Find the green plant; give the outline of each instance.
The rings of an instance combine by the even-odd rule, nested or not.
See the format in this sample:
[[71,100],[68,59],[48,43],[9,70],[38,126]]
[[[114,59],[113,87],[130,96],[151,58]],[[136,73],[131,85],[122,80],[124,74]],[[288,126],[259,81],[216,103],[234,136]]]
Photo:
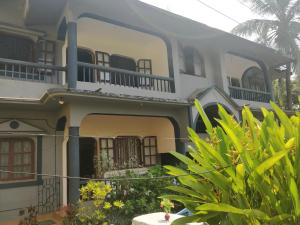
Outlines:
[[123,202],[118,200],[112,201],[108,201],[108,195],[111,193],[112,189],[110,185],[107,185],[102,182],[89,181],[86,185],[80,188],[80,193],[81,199],[76,206],[68,207],[67,217],[63,224],[68,225],[108,225],[109,223],[107,218],[107,214],[110,210],[122,208],[124,206]]
[[[149,168],[146,174],[140,175],[136,174],[133,172],[127,171],[126,176],[116,177],[115,178],[120,178],[123,180],[110,182],[113,188],[110,196],[111,200],[118,199],[122,200],[124,203],[124,207],[118,211],[114,210],[110,210],[108,217],[110,222],[116,225],[131,225],[132,221],[134,217],[139,215],[161,211],[160,204],[160,199],[157,198],[165,192],[165,187],[172,184],[173,180],[172,178],[168,179],[151,179],[154,177],[160,177],[166,175],[165,170],[160,166],[156,166]],[[128,180],[124,180],[125,177],[130,179]]]
[[174,208],[174,203],[172,202],[168,199],[164,199],[160,202],[160,206],[164,211],[166,213],[170,213],[172,208]]
[[210,224],[229,225],[238,225],[242,224],[253,225],[300,225],[300,200],[299,196],[300,180],[300,112],[289,118],[277,105],[271,102],[273,112],[262,107],[263,121],[259,121],[254,117],[249,108],[245,107],[242,112],[242,123],[235,121],[233,117],[227,113],[225,109],[219,106],[219,114],[221,119],[217,120],[220,126],[213,128],[198,101],[194,103],[206,126],[209,137],[207,141],[201,139],[192,129],[188,130],[193,146],[189,147],[189,157],[176,153],[172,154],[186,165],[188,169],[182,169],[172,166],[166,166],[168,174],[178,176],[179,186],[173,185],[168,187],[169,190],[176,191],[176,195],[165,195],[161,197],[183,203],[195,215],[178,220],[173,224],[184,224],[189,221],[205,221]]

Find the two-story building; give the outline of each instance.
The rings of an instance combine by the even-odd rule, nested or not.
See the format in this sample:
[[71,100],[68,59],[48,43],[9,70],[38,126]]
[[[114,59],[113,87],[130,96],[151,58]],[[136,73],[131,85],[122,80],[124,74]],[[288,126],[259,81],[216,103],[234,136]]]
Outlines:
[[[69,202],[76,202],[79,196],[80,179],[73,177],[82,177],[91,178],[109,176],[110,170],[122,170],[132,168],[142,169],[153,165],[170,163],[172,159],[167,153],[171,151],[185,152],[187,141],[187,126],[194,127],[198,133],[205,133],[205,128],[193,105],[193,99],[199,99],[211,121],[217,114],[217,104],[223,105],[236,119],[240,119],[241,106],[248,105],[257,113],[261,106],[269,107],[269,101],[273,99],[272,88],[272,80],[285,75],[289,81],[291,59],[280,54],[274,50],[208,26],[134,0],[5,0],[0,3],[0,221],[4,221],[21,218],[25,208],[31,205],[38,207],[39,213],[48,213]],[[285,74],[274,72],[279,66],[286,67]],[[61,179],[52,175],[60,175]]]

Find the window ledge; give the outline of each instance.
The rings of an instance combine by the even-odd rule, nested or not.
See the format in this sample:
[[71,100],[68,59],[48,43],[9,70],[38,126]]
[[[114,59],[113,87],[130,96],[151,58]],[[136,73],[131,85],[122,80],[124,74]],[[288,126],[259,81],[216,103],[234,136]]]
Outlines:
[[5,182],[1,182],[0,185],[0,189],[17,188],[23,187],[34,186],[41,185],[42,183],[42,179],[38,179],[34,180],[30,179],[32,180],[20,181],[10,181],[6,183]]

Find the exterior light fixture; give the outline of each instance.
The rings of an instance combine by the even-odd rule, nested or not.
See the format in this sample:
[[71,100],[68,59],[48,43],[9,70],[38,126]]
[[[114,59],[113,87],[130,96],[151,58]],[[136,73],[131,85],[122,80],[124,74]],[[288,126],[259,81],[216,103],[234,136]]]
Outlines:
[[62,97],[60,97],[58,103],[61,105],[65,104],[64,103],[64,98]]

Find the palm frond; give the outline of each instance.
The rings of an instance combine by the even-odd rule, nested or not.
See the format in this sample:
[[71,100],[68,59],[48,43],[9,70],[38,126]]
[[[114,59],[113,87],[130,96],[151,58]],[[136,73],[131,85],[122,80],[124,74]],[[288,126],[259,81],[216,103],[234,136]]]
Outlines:
[[266,15],[279,15],[279,11],[277,10],[281,9],[278,7],[277,1],[271,0],[244,0],[244,2],[249,3],[251,8],[253,12],[257,13],[257,14],[265,16]]
[[296,0],[295,2],[290,1],[291,3],[288,10],[286,14],[287,16],[288,21],[291,21],[297,18],[294,17],[300,13],[300,0]]
[[253,19],[244,22],[236,26],[232,31],[232,33],[241,36],[250,36],[254,34],[258,35],[259,36],[264,36],[269,32],[278,28],[278,21],[261,19]]

